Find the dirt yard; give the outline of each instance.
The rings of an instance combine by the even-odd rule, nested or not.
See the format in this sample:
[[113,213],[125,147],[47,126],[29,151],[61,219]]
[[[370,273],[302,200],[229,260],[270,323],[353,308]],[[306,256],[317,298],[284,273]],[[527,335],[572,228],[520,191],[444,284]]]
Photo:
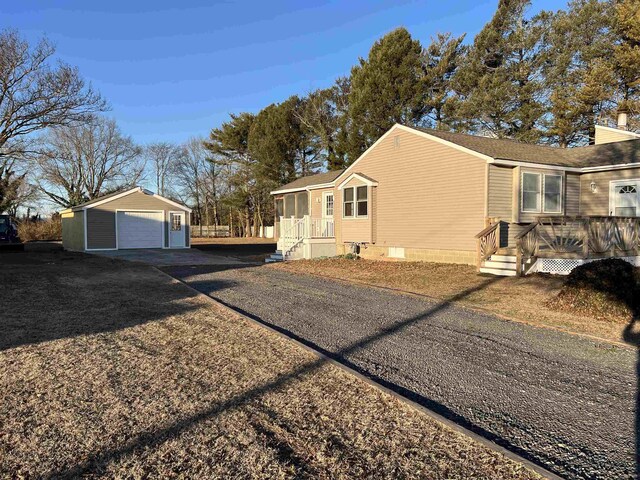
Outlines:
[[0,299],[6,310],[0,322],[0,478],[97,476],[110,477],[356,478],[538,478],[534,473],[439,423],[274,334],[208,302],[185,287],[148,267],[111,259],[59,252],[4,254],[0,263]]
[[[605,321],[553,310],[544,305],[557,295],[564,282],[563,276],[533,275],[520,278],[504,277],[481,289],[473,291],[486,281],[488,277],[478,275],[474,267],[470,266],[419,262],[403,262],[364,260],[336,259],[293,261],[270,265],[270,268],[277,268],[292,272],[320,275],[394,289],[441,299],[453,299],[463,305],[488,311],[497,315],[535,325],[558,328],[567,331],[591,335],[609,340],[622,341],[622,332],[629,322],[629,318],[622,318],[619,322]],[[465,296],[462,300],[455,300],[456,295]]]

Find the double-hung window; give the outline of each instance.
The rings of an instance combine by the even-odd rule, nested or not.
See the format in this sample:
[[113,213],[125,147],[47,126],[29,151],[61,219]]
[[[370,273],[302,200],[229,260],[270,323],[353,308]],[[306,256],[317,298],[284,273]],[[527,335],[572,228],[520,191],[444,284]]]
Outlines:
[[353,217],[355,212],[354,211],[354,188],[345,188],[343,192],[343,199],[344,197],[343,206],[343,216],[346,218]]
[[361,186],[357,187],[351,187],[343,189],[343,216],[346,218],[361,217],[367,217],[368,213],[368,190],[367,186]]
[[522,176],[522,211],[534,213],[562,213],[562,175],[524,172]]

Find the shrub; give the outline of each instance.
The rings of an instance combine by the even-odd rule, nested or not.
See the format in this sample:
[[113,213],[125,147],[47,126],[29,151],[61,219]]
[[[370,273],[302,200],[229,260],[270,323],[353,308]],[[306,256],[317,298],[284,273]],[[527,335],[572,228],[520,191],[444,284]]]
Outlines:
[[549,302],[548,306],[554,309],[561,310],[605,320],[627,322],[640,313],[640,271],[624,260],[618,259],[606,259],[585,264],[576,268],[569,274],[565,283],[557,297]]
[[55,216],[54,218],[46,220],[22,220],[18,225],[18,235],[22,242],[35,241],[46,241],[61,240],[62,236],[62,231],[61,220],[59,216]]

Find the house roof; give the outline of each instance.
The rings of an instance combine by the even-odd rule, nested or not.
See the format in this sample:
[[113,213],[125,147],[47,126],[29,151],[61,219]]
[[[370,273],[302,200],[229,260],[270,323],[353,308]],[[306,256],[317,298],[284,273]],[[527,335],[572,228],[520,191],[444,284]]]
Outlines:
[[416,127],[409,127],[476,152],[496,159],[579,168],[587,167],[619,165],[640,162],[640,139],[591,146],[567,148],[528,144],[510,139],[501,139],[449,132]]
[[323,184],[331,183],[345,171],[343,170],[337,170],[306,176],[302,177],[280,187],[271,193],[284,193],[285,191],[298,190],[302,190],[308,187]]

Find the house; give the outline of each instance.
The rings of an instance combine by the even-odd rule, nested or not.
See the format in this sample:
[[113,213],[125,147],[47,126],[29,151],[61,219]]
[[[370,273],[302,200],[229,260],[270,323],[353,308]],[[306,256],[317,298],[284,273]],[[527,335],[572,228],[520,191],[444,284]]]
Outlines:
[[125,191],[103,196],[61,212],[63,245],[65,249],[79,251],[111,250],[141,248],[190,248],[189,226],[191,209],[181,204],[139,187],[136,187]]
[[364,258],[419,260],[477,265],[483,272],[506,275],[537,271],[564,273],[586,261],[612,254],[636,261],[638,245],[638,219],[640,212],[640,136],[623,128],[596,127],[595,145],[565,149],[506,140],[412,127],[396,124],[345,170],[300,178],[274,191],[278,250],[271,260],[283,260],[345,254],[357,248]]

